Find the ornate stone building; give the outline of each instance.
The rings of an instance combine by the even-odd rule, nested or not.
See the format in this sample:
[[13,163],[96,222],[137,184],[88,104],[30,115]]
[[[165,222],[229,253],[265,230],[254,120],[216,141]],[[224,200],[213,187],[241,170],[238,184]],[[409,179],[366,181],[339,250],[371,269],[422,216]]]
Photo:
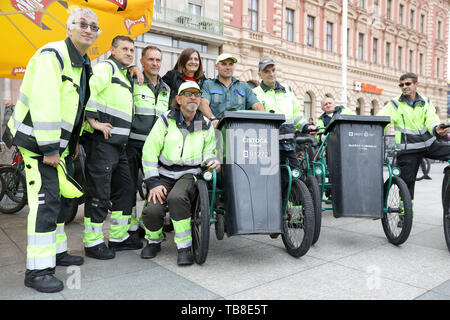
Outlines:
[[[388,101],[399,94],[398,79],[401,74],[411,71],[419,75],[420,93],[431,98],[442,120],[447,117],[447,76],[448,20],[449,0],[349,0],[348,5],[347,51],[347,106],[363,115],[375,114]],[[221,51],[235,54],[239,60],[235,75],[242,80],[258,84],[257,64],[260,58],[270,56],[276,61],[280,80],[292,87],[304,108],[305,114],[315,119],[321,114],[320,101],[326,96],[334,97],[337,103],[341,103],[341,46],[342,0],[224,0],[223,12],[225,41]]]

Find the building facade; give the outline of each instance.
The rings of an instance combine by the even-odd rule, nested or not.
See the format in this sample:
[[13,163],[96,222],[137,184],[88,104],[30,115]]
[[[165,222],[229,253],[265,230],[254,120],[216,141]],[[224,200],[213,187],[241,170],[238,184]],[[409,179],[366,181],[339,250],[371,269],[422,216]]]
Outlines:
[[[447,74],[448,20],[449,0],[349,0],[348,4],[347,49],[347,106],[361,115],[373,115],[392,98],[400,94],[398,80],[401,74],[411,71],[419,75],[419,93],[431,98],[442,120],[447,118]],[[239,60],[235,74],[241,80],[256,84],[260,81],[257,72],[259,58],[270,56],[276,61],[279,79],[292,87],[303,107],[306,116],[316,119],[321,114],[320,101],[326,96],[334,98],[337,103],[345,104],[341,100],[341,55],[343,42],[341,38],[342,20],[342,0],[224,0],[224,34],[227,38],[221,51],[233,53]]]

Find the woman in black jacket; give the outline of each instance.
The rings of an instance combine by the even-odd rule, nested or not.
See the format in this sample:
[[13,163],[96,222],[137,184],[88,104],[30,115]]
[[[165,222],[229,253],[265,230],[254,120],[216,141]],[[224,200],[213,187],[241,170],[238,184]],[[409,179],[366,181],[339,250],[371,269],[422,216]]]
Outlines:
[[175,97],[177,94],[179,86],[184,82],[189,80],[197,82],[197,83],[201,89],[203,83],[206,78],[204,75],[200,53],[194,48],[188,48],[182,51],[173,69],[167,72],[162,78],[165,83],[169,86],[171,90],[170,94],[169,107],[173,108],[175,104]]

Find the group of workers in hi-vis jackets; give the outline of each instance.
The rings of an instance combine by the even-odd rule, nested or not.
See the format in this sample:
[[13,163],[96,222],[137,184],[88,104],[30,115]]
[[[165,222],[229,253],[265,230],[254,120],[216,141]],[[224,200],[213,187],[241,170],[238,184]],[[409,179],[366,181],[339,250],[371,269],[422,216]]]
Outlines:
[[[269,111],[284,114],[286,120],[279,130],[280,162],[289,159],[290,166],[299,167],[295,145],[295,131],[317,133],[317,127],[304,119],[300,104],[291,87],[278,81],[275,61],[267,57],[261,59],[258,66],[261,83],[253,89],[233,76],[237,58],[230,54],[221,54],[216,61],[217,78],[205,79],[199,52],[193,48],[185,49],[180,55],[175,67],[163,77],[159,76],[162,54],[156,46],[145,47],[140,60],[144,71],[130,66],[134,59],[134,41],[125,35],[113,38],[109,58],[99,62],[92,68],[87,52],[100,33],[98,17],[89,9],[75,8],[67,20],[67,36],[65,40],[49,43],[36,51],[28,64],[14,112],[8,123],[8,130],[24,158],[29,209],[27,225],[27,243],[25,285],[41,292],[57,292],[63,290],[64,283],[54,276],[56,266],[83,265],[84,257],[69,254],[64,229],[65,214],[61,199],[79,197],[83,192],[69,177],[71,163],[78,155],[80,142],[86,151],[85,174],[86,178],[83,243],[86,257],[104,260],[113,259],[117,251],[142,249],[141,259],[156,258],[164,238],[163,227],[166,211],[170,212],[179,265],[193,264],[190,207],[194,195],[194,178],[203,168],[221,170],[221,165],[217,157],[215,127],[227,109]],[[390,116],[395,128],[397,145],[405,150],[405,155],[398,158],[402,171],[408,177],[416,174],[422,156],[438,159],[447,159],[450,153],[448,145],[442,146],[436,142],[436,135],[446,135],[449,129],[440,129],[439,119],[430,100],[416,93],[417,77],[408,73],[400,82],[403,93],[384,107],[379,114]],[[139,219],[136,210],[136,192],[140,168],[148,191],[147,202]],[[329,116],[349,109],[335,106],[331,98],[321,101],[324,114],[319,118],[324,126]],[[103,226],[109,210],[111,214],[108,242],[104,239]],[[145,232],[145,248],[138,234],[140,229]],[[405,179],[413,194],[414,180]]]

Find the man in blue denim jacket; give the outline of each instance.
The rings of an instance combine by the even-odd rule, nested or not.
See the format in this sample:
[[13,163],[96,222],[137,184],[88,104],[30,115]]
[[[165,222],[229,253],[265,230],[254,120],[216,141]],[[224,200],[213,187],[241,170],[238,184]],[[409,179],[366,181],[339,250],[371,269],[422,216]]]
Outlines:
[[250,87],[245,83],[233,77],[233,74],[237,60],[234,56],[224,53],[219,56],[216,61],[216,69],[219,75],[214,79],[209,79],[205,81],[202,87],[202,96],[201,103],[199,108],[202,112],[213,124],[216,128],[219,119],[223,117],[223,112],[230,109],[243,110],[253,109],[264,112],[264,108]]

